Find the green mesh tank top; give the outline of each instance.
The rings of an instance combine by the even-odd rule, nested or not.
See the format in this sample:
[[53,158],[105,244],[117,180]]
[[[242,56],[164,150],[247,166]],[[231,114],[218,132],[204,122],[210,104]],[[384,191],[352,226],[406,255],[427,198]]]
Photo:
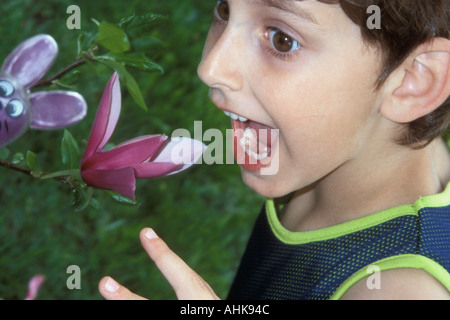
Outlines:
[[273,201],[268,200],[256,223],[229,294],[228,299],[232,300],[247,299],[280,299],[289,300],[294,299],[311,300],[338,299],[355,283],[369,276],[370,266],[377,266],[380,271],[398,268],[411,268],[422,269],[438,279],[450,292],[450,183],[443,193],[418,199],[413,205],[406,205],[397,207],[339,225],[319,230],[306,232],[291,232],[284,228],[279,221]]

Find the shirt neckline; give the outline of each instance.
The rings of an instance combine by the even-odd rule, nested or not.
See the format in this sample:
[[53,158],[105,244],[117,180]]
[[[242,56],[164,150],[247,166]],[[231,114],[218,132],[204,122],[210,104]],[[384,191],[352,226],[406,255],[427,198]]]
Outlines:
[[301,232],[294,232],[285,228],[278,219],[277,208],[273,199],[267,199],[265,207],[269,224],[273,232],[278,239],[284,243],[295,245],[328,240],[336,238],[359,231],[375,226],[387,221],[403,216],[412,215],[417,217],[419,210],[425,207],[440,207],[450,205],[450,182],[442,193],[419,198],[414,204],[403,205],[394,207],[386,210],[340,224],[316,230]]

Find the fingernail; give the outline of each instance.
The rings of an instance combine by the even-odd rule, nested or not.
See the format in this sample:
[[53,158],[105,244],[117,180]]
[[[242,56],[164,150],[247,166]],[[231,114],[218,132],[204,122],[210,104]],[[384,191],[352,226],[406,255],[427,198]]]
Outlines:
[[153,229],[149,228],[148,228],[145,234],[145,237],[151,240],[158,238],[157,234],[155,233]]
[[114,293],[118,291],[120,287],[118,283],[114,280],[111,278],[109,278],[104,287],[106,291],[108,291],[110,293]]

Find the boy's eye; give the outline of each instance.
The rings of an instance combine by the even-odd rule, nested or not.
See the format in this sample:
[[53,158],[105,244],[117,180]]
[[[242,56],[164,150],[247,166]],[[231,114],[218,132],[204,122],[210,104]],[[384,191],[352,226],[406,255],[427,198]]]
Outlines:
[[301,48],[301,45],[295,40],[283,32],[277,29],[272,29],[268,31],[269,33],[269,38],[272,45],[277,51],[284,53],[294,51]]
[[219,0],[216,8],[217,14],[219,18],[225,21],[228,21],[229,19],[230,14],[228,2],[223,0]]

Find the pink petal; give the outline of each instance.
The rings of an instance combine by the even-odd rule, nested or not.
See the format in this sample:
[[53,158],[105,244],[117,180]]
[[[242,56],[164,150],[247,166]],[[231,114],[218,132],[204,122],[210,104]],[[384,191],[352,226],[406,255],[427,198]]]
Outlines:
[[169,162],[161,162],[157,163],[153,162],[146,162],[144,163],[140,163],[133,166],[135,170],[136,174],[136,178],[154,178],[166,175],[175,171],[179,170],[182,165]]
[[82,170],[91,169],[112,170],[131,166],[145,161],[152,157],[156,153],[167,138],[166,136],[160,135],[155,135],[151,136],[145,136],[136,138],[119,145],[108,151],[100,151],[93,154],[82,163]]
[[135,189],[135,170],[131,167],[127,167],[122,169],[112,170],[105,170],[89,169],[81,172],[82,177],[84,182],[90,186],[97,188],[104,189],[112,190],[128,198],[135,199],[134,193]]
[[83,160],[93,154],[95,151],[104,147],[112,135],[119,119],[121,108],[121,98],[120,83],[118,74],[114,73],[110,79],[104,91],[91,132],[83,159]]
[[177,164],[180,164],[179,169],[170,173],[171,174],[176,174],[189,168],[199,160],[206,149],[206,146],[202,142],[188,138],[184,137],[177,138],[172,138],[169,143],[166,144],[163,151],[152,161],[156,163],[161,162],[169,162]]
[[25,300],[34,300],[41,286],[45,279],[45,276],[40,274],[39,274],[32,277],[29,282],[28,287],[27,296],[26,294]]

